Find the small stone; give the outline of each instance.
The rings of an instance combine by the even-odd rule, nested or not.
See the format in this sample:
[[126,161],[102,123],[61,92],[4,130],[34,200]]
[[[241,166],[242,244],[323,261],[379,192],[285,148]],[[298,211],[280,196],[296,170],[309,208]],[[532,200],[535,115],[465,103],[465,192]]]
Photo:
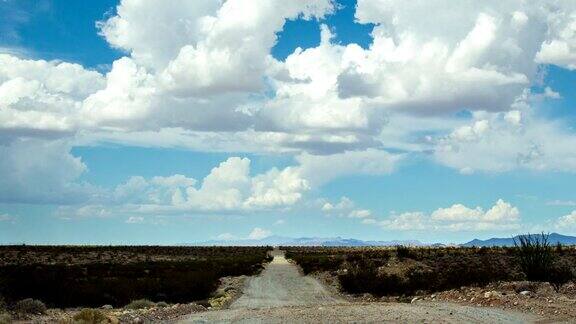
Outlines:
[[484,293],[484,298],[496,298],[501,297],[501,294],[499,292],[495,291],[489,291]]
[[113,308],[113,306],[108,304],[101,306],[101,309],[108,310],[114,309]]
[[525,296],[527,296],[531,294],[531,292],[529,291],[524,290],[526,291],[522,291],[518,294]]
[[415,303],[418,299],[419,301],[419,297],[414,297],[413,299],[412,297],[411,303]]

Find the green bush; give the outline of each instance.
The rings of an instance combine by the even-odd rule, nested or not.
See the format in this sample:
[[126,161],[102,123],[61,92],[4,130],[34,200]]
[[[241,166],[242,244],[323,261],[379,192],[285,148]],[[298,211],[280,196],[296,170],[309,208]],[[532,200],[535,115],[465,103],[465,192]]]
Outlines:
[[145,299],[138,299],[140,300],[135,300],[124,307],[127,309],[142,309],[151,308],[155,306],[155,303],[149,300]]
[[517,248],[519,264],[528,281],[547,281],[549,272],[552,266],[554,259],[553,252],[548,240],[549,235],[543,233],[538,235],[532,235],[530,234],[518,236],[518,239],[514,239],[514,242]]
[[396,248],[396,253],[398,258],[400,259],[413,258],[414,256],[414,255],[409,247],[401,245],[397,245]]
[[547,274],[547,278],[549,282],[557,292],[558,292],[563,285],[569,282],[574,280],[574,274],[571,266],[565,262],[555,262],[550,268]]
[[109,323],[108,318],[105,313],[99,310],[86,308],[82,310],[73,316],[74,323],[81,324],[98,324]]
[[16,303],[14,309],[17,313],[22,314],[45,314],[47,310],[47,308],[43,302],[39,300],[36,300],[31,298],[27,298],[19,301]]
[[369,266],[365,265],[354,265],[353,267],[346,269],[347,271],[343,274],[339,275],[338,280],[339,278],[340,285],[344,290],[350,293],[361,293],[374,290],[374,286],[377,280],[378,275],[376,267]]

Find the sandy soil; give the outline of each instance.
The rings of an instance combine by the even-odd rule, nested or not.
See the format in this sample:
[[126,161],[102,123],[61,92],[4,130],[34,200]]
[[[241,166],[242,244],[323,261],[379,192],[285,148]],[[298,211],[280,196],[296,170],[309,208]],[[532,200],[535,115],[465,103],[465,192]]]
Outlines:
[[211,311],[194,314],[183,319],[180,323],[228,322],[251,323],[336,323],[354,322],[359,323],[390,321],[396,322],[489,323],[520,323],[533,322],[539,320],[535,316],[512,311],[492,308],[468,306],[445,302],[418,302],[411,304],[375,302],[370,303],[348,302],[332,293],[314,278],[302,275],[298,267],[285,259],[283,252],[273,251],[274,259],[260,275],[247,280],[242,296],[230,305],[230,309]]

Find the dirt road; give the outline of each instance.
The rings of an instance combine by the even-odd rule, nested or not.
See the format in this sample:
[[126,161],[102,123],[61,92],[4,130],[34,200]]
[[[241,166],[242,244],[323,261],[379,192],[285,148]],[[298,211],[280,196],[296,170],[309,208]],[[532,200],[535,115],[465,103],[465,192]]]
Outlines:
[[295,265],[288,262],[281,251],[273,251],[274,259],[259,276],[250,278],[248,280],[242,296],[229,307],[233,309],[249,308],[250,309],[290,306],[330,305],[342,301],[329,293],[318,281],[313,278],[303,276]]
[[525,314],[489,308],[474,307],[438,302],[418,302],[413,304],[391,303],[351,303],[333,295],[315,279],[301,274],[297,266],[287,261],[282,252],[277,250],[273,252],[274,259],[261,274],[248,280],[242,296],[231,305],[229,309],[196,313],[183,320],[182,323],[286,323],[367,323],[387,321],[399,322],[486,323],[521,323],[532,322],[537,319]]

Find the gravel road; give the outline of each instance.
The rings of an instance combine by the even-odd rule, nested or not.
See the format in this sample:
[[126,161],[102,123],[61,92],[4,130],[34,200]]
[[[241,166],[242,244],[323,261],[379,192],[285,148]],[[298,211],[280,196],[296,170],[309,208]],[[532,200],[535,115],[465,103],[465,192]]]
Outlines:
[[328,305],[343,301],[329,293],[323,285],[313,278],[302,275],[299,271],[298,267],[286,260],[282,252],[277,250],[273,251],[274,259],[259,276],[253,277],[248,279],[242,296],[229,307],[235,309],[249,308],[250,309],[292,306]]
[[398,322],[485,323],[524,323],[538,320],[530,315],[491,308],[466,306],[442,302],[417,302],[413,304],[393,303],[362,303],[348,302],[332,294],[315,279],[301,274],[298,267],[285,259],[282,251],[275,250],[273,260],[260,275],[249,279],[246,284],[242,296],[231,305],[229,309],[204,312],[193,314],[181,321],[181,323],[297,323],[370,323],[386,321]]

